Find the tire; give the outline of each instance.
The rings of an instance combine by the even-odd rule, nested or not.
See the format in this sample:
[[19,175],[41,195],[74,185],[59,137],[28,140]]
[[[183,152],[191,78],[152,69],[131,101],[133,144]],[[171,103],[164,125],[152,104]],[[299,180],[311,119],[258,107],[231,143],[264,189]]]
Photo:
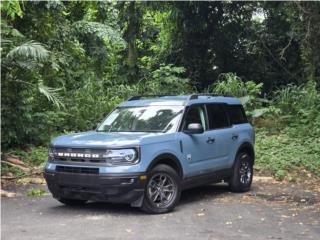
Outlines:
[[84,205],[87,201],[88,200],[73,199],[63,198],[59,198],[58,201],[66,205],[71,206],[75,206]]
[[244,192],[249,191],[251,186],[253,174],[253,160],[249,154],[245,152],[241,152],[237,154],[233,170],[233,175],[229,181],[229,186],[232,192]]
[[148,175],[148,180],[145,189],[144,199],[142,205],[141,209],[145,212],[155,214],[167,213],[173,210],[179,201],[181,193],[181,187],[180,178],[177,172],[171,167],[167,165],[163,164],[159,164],[152,169]]

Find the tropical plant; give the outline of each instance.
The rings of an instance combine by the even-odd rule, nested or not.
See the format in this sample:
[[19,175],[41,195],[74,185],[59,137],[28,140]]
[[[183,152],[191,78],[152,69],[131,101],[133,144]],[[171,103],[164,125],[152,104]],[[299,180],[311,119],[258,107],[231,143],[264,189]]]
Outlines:
[[185,67],[177,67],[171,64],[167,65],[162,65],[157,69],[151,72],[148,76],[141,79],[138,84],[141,92],[145,94],[184,94],[191,93],[196,90],[190,86],[190,80],[187,78],[183,78],[182,75],[185,71]]
[[239,97],[247,112],[250,118],[258,118],[265,114],[270,113],[276,112],[279,110],[273,107],[270,107],[270,102],[268,99],[260,97],[263,84],[261,83],[257,84],[252,81],[248,81],[244,82],[240,77],[233,73],[225,73],[220,75],[218,81],[212,85],[208,87],[209,92],[218,93]]

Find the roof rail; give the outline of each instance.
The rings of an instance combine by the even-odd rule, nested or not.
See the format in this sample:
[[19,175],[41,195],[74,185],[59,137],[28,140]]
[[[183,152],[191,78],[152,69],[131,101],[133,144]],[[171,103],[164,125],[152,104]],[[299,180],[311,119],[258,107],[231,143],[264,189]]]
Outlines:
[[165,94],[161,95],[161,94],[157,95],[142,95],[134,96],[130,97],[127,101],[139,100],[143,98],[147,98],[158,97],[175,96],[176,95]]
[[189,100],[198,99],[199,96],[203,96],[214,97],[220,96],[221,97],[235,97],[231,95],[218,94],[204,93],[199,93],[197,94],[193,94],[189,96]]

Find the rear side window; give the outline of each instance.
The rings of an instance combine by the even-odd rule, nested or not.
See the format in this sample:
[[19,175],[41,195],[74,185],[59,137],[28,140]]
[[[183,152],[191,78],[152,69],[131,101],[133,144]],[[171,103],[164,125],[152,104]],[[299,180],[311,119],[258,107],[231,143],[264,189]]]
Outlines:
[[220,104],[208,104],[207,107],[208,116],[209,120],[209,129],[216,129],[228,127],[230,126],[227,115],[225,110],[224,105]]
[[246,123],[248,122],[243,108],[241,105],[228,105],[227,110],[231,124],[239,124]]

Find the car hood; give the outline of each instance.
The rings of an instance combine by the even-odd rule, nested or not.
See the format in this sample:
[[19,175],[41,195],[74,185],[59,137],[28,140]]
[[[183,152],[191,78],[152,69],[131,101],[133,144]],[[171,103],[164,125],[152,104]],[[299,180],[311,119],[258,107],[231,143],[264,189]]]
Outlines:
[[135,146],[140,145],[147,142],[146,139],[151,139],[155,137],[164,134],[162,133],[135,133],[131,132],[125,133],[108,133],[104,132],[88,131],[90,132],[85,132],[66,135],[61,136],[56,138],[52,140],[51,144],[54,146],[71,147],[114,147],[131,146]]

